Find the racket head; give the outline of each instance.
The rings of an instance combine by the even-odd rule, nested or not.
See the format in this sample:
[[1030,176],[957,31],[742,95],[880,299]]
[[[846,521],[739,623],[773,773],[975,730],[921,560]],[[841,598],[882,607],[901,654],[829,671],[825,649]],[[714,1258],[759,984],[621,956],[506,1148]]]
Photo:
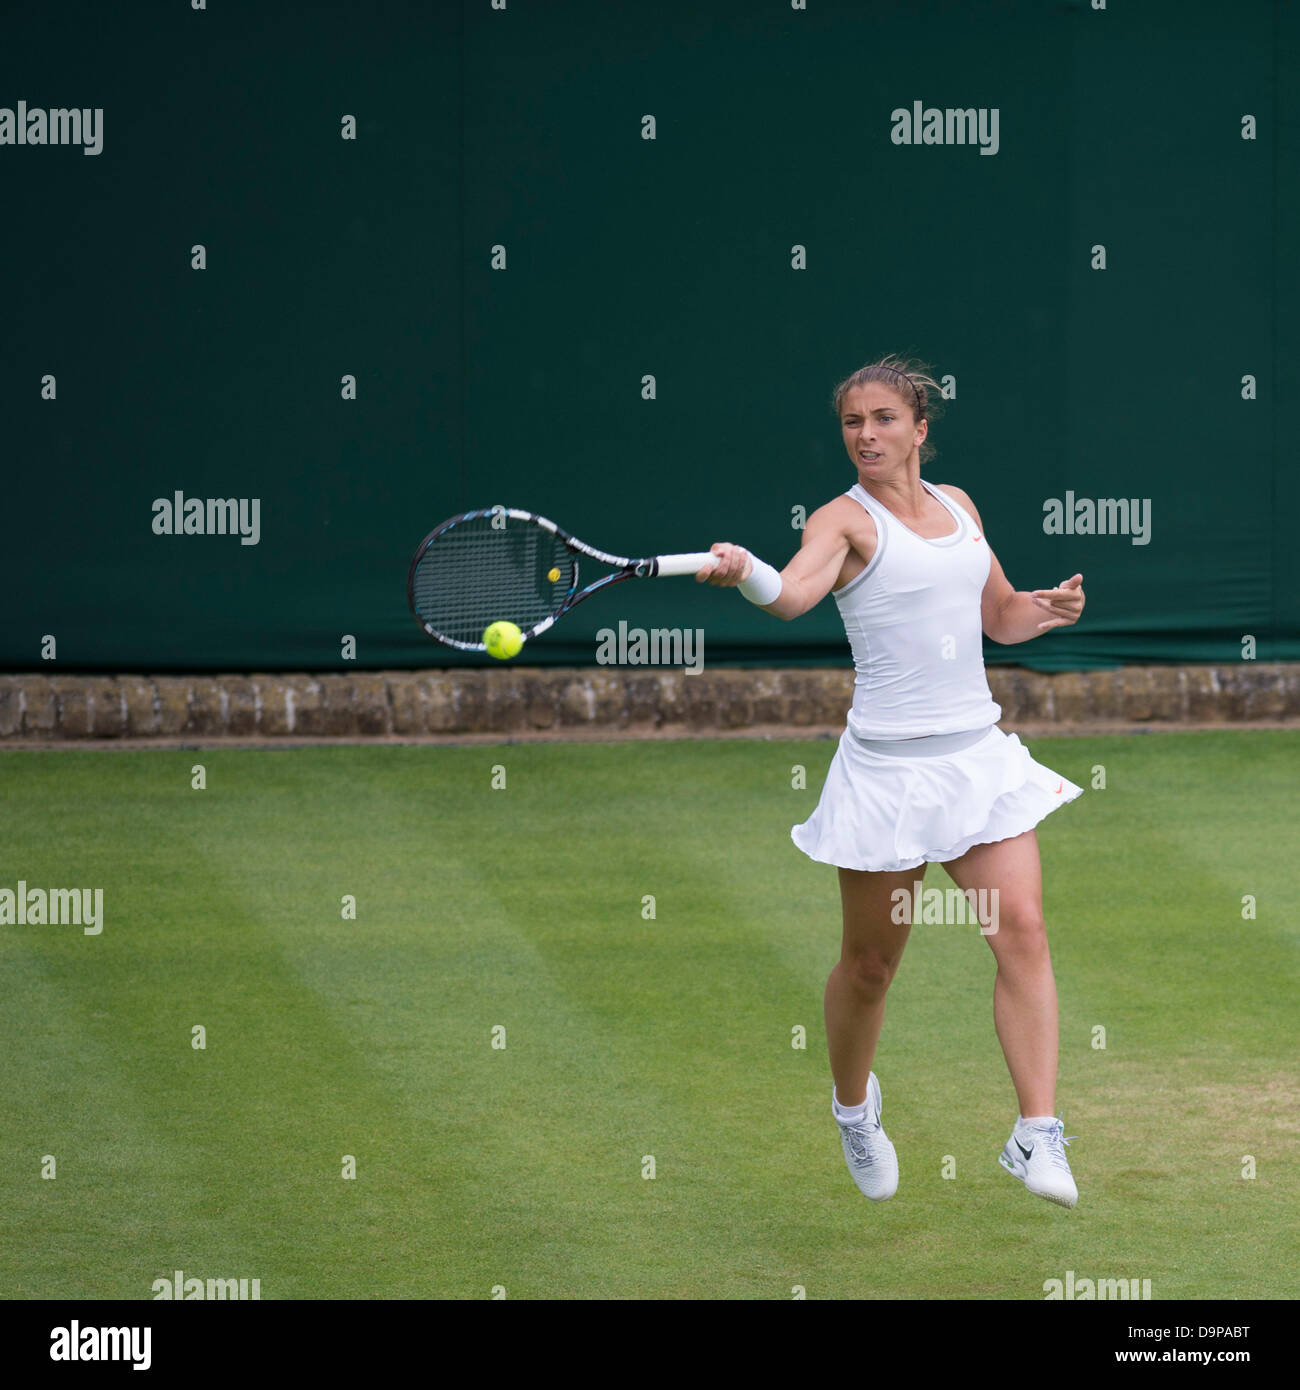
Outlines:
[[445,645],[464,651],[486,652],[483,632],[493,621],[510,621],[519,627],[525,640],[548,628],[572,601],[578,586],[578,562],[567,533],[549,520],[521,509],[497,507],[467,511],[444,521],[425,537],[416,551],[408,571],[407,592],[411,611],[424,633]]

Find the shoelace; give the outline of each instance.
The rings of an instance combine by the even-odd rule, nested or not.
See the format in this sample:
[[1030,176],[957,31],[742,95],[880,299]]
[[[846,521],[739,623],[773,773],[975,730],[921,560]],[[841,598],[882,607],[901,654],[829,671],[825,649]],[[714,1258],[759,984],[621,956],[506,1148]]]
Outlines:
[[841,1124],[841,1131],[847,1138],[854,1162],[859,1167],[869,1167],[874,1161],[866,1146],[863,1131],[873,1133],[879,1130],[879,1125],[868,1125],[864,1122],[857,1125]]
[[1042,1142],[1046,1145],[1049,1161],[1059,1168],[1069,1171],[1068,1160],[1065,1155],[1063,1146],[1069,1145],[1070,1140],[1079,1136],[1064,1136],[1062,1119],[1059,1115],[1051,1127],[1037,1131],[1042,1135]]

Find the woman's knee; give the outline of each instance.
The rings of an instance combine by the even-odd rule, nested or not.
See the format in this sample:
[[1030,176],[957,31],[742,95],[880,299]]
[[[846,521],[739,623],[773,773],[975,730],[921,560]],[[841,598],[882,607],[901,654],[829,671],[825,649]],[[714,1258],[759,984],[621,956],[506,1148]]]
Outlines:
[[1000,960],[1034,963],[1050,957],[1044,918],[1041,903],[1034,899],[1025,898],[1020,900],[1002,901],[998,903],[995,920],[996,930],[986,935],[990,945]]
[[853,990],[864,999],[875,1000],[884,996],[898,968],[900,954],[869,947],[844,953],[839,963],[839,968],[843,977]]

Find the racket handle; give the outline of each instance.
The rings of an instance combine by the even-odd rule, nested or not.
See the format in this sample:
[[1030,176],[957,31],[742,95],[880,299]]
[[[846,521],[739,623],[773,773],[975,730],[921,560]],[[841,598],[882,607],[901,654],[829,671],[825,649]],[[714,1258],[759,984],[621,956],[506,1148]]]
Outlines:
[[716,569],[721,557],[711,552],[666,555],[657,557],[655,574],[660,577],[694,575],[707,565]]

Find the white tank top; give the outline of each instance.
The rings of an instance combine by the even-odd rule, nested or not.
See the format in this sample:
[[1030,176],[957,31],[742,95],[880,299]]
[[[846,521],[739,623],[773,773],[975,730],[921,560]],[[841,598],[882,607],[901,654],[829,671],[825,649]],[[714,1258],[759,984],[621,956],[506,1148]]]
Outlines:
[[921,484],[954,517],[956,532],[936,539],[921,538],[857,483],[846,494],[867,509],[875,523],[879,541],[868,567],[834,594],[852,651],[856,671],[853,703],[847,717],[848,730],[859,738],[898,740],[969,731],[995,724],[1003,713],[990,694],[982,654],[981,596],[991,566],[991,552],[973,518],[956,501],[921,478]]

